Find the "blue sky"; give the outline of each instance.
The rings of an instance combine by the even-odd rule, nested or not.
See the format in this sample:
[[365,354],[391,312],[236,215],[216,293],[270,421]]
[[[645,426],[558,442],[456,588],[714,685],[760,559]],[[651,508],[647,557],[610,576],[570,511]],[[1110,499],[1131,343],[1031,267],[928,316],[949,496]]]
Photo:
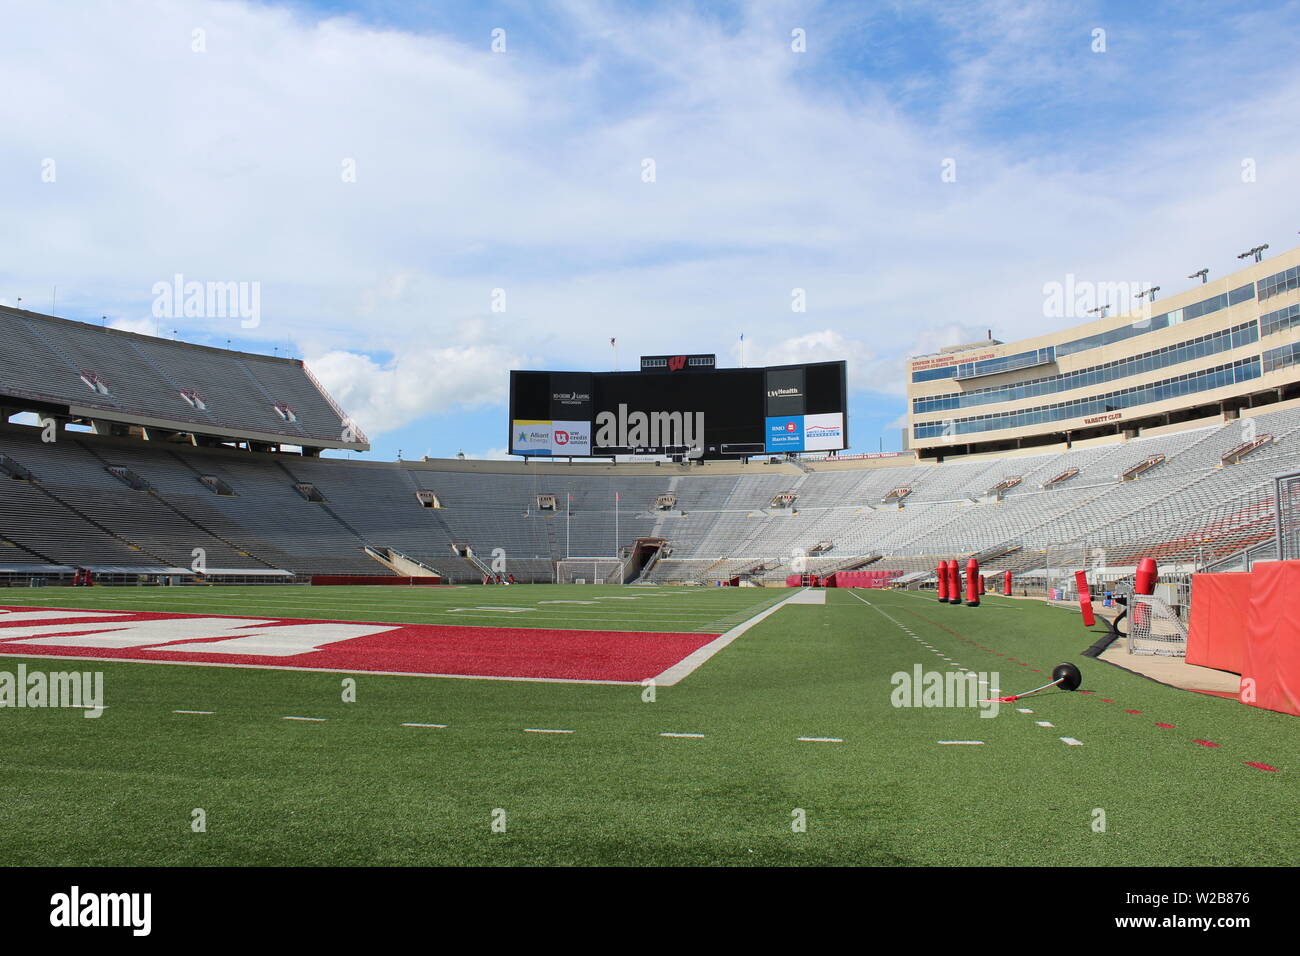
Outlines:
[[[613,368],[612,335],[625,369],[642,353],[716,352],[722,365],[739,364],[738,336],[745,332],[747,365],[847,358],[855,451],[898,448],[906,356],[986,335],[1011,340],[1077,321],[1043,318],[1044,283],[1076,278],[1186,288],[1193,269],[1233,270],[1236,253],[1259,242],[1289,249],[1300,226],[1300,63],[1294,54],[1300,10],[1296,3],[901,2],[897,3],[254,3],[83,3],[76,18],[39,3],[12,5],[0,43],[0,82],[22,94],[0,100],[0,170],[8,227],[0,237],[0,301],[47,311],[56,285],[58,314],[192,341],[302,356],[373,440],[373,458],[503,454],[507,368]],[[155,320],[152,287],[178,273],[200,281],[258,283],[262,313],[255,329],[223,317]],[[791,312],[792,289],[806,290],[807,312]],[[792,30],[804,31],[806,52],[792,50]]]

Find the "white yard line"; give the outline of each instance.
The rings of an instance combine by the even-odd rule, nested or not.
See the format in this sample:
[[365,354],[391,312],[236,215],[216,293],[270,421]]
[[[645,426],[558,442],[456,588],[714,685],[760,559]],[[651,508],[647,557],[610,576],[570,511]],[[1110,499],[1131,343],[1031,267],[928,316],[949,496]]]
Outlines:
[[656,686],[672,686],[684,679],[739,637],[786,605],[792,603],[797,594],[775,604],[722,634],[659,674],[653,679]]

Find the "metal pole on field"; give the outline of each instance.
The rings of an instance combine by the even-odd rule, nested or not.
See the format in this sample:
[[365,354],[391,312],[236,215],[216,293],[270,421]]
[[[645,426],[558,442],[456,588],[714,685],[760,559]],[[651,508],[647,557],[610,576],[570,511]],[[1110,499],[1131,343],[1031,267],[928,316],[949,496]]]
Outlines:
[[566,493],[566,559],[571,556],[570,538],[571,526],[571,493]]
[[616,510],[615,533],[615,547],[614,556],[617,560],[619,556],[619,508],[621,496],[620,492],[616,491]]

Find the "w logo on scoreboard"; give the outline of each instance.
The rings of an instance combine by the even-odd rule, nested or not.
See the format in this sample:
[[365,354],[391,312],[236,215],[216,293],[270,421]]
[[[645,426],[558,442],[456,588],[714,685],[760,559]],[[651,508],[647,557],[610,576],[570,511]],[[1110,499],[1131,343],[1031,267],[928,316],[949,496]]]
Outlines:
[[686,367],[687,359],[686,355],[671,356],[668,360],[668,367],[670,371],[678,371],[682,370]]

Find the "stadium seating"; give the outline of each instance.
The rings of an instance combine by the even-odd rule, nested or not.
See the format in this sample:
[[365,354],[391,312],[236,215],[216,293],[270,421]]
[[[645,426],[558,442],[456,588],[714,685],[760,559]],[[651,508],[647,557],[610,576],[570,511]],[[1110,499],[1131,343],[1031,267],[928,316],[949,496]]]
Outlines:
[[[217,435],[251,433],[297,445],[365,448],[365,436],[350,428],[342,413],[299,361],[205,347],[124,332],[0,306],[0,391],[55,404],[101,410],[106,419],[134,416]],[[202,408],[182,396],[186,390],[201,397]],[[87,374],[104,385],[103,391],[87,383]],[[277,405],[292,410],[292,421],[276,410]]]
[[[886,467],[860,467],[829,461],[778,470],[640,469],[592,471],[447,462],[377,462],[254,452],[66,431],[54,443],[41,442],[39,428],[0,426],[0,451],[34,480],[0,479],[0,568],[11,573],[53,566],[83,566],[121,573],[173,573],[190,567],[199,548],[207,568],[234,575],[388,574],[365,548],[393,548],[436,569],[449,581],[479,581],[497,548],[518,580],[551,580],[555,561],[568,556],[612,557],[640,538],[663,538],[670,549],[645,575],[647,581],[711,581],[745,575],[759,582],[781,582],[796,564],[816,573],[873,559],[872,570],[924,571],[940,559],[997,550],[988,570],[1042,568],[1050,555],[1104,552],[1106,565],[1124,566],[1153,551],[1166,561],[1203,565],[1268,539],[1272,476],[1300,464],[1300,408],[1255,414],[1255,428],[1275,439],[1234,464],[1221,464],[1223,453],[1241,444],[1241,421],[1060,452]],[[1133,481],[1119,480],[1125,470],[1155,454],[1166,461]],[[132,489],[108,468],[127,469],[147,486]],[[1041,484],[1068,469],[1079,469],[1071,480],[1045,490]],[[1009,476],[1023,479],[998,496],[984,493]],[[76,337],[56,339],[58,350],[75,357]],[[422,507],[418,491],[435,492],[440,508]],[[673,509],[658,510],[655,500],[666,493],[677,497]],[[790,508],[772,508],[774,495],[796,495]],[[902,501],[882,502],[898,486],[913,489]],[[321,500],[306,500],[295,487],[311,484]],[[538,497],[552,495],[557,508],[539,510]],[[148,399],[123,386],[121,401]],[[312,405],[286,388],[285,393],[307,411]],[[800,555],[820,542],[825,549],[813,558]]]

